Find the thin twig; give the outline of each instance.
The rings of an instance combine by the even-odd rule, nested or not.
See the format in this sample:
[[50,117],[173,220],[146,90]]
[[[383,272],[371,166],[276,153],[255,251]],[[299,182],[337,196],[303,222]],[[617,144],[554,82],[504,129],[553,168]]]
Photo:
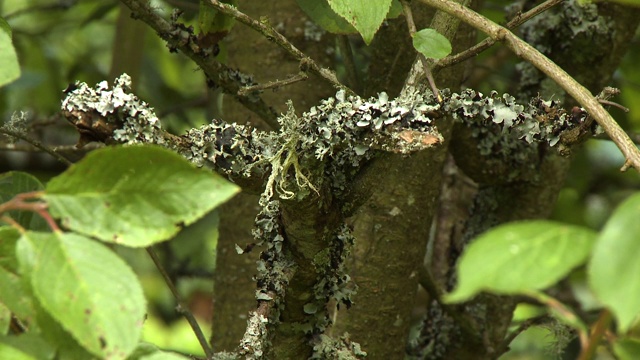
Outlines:
[[275,129],[279,127],[277,120],[277,113],[260,98],[243,96],[237,94],[241,85],[234,77],[226,76],[234,72],[232,69],[217,61],[199,46],[194,36],[184,29],[177,27],[160,16],[151,8],[147,0],[121,0],[134,14],[135,17],[140,19],[146,23],[157,32],[160,37],[166,41],[170,48],[179,50],[196,63],[205,73],[205,74],[217,84],[221,86],[225,93],[231,94],[240,103],[263,119],[269,126]]
[[10,200],[4,203],[0,204],[0,214],[14,210],[35,212],[43,218],[54,232],[59,232],[60,230],[57,224],[48,211],[48,204],[41,201],[27,201],[33,199],[39,199],[43,196],[43,191],[34,191],[30,192],[22,193],[16,195]]
[[419,0],[424,3],[459,18],[477,29],[486,33],[497,41],[503,41],[518,56],[529,62],[552,79],[579,103],[583,106],[586,110],[604,129],[625,156],[626,160],[620,171],[626,170],[630,165],[640,172],[640,151],[617,123],[589,91],[561,68],[533,47],[504,28],[466,7],[449,0]]
[[[426,76],[431,89],[438,102],[442,102],[442,98],[436,85],[431,71],[431,66],[428,60],[422,53],[418,53],[418,56],[421,62]],[[410,35],[413,38],[417,30],[413,17],[410,4],[407,0],[402,0],[401,2],[403,10],[407,23]]]
[[166,270],[162,264],[153,247],[147,247],[146,250],[158,270],[161,274],[174,297],[177,303],[176,310],[185,317],[192,329],[206,355],[207,359],[213,359],[214,353],[194,316],[184,304],[178,291]]
[[598,99],[599,102],[604,105],[607,105],[615,107],[625,112],[629,112],[630,111],[629,108],[622,106],[622,105],[612,101],[602,99]]
[[0,127],[0,133],[2,134],[20,139],[45,152],[49,154],[57,160],[69,166],[73,164],[72,162],[60,154],[55,150],[50,148],[39,141],[31,138],[27,136],[21,132],[12,130],[5,127]]
[[354,60],[351,43],[348,36],[349,35],[339,34],[337,37],[337,42],[344,64],[349,85],[351,87],[357,92],[361,91],[360,81],[358,75],[357,67]]
[[588,360],[592,359],[603,335],[607,329],[608,329],[612,319],[611,313],[606,309],[601,312],[599,317],[595,324],[593,325],[586,345],[581,350],[578,360]]
[[277,80],[257,85],[242,88],[238,91],[239,95],[246,95],[252,92],[270,89],[274,90],[294,83],[308,79],[308,75],[303,72],[296,75],[293,75],[283,80]]
[[[454,65],[477,55],[495,44],[496,40],[490,37],[488,37],[479,43],[464,51],[454,55],[449,56],[438,61],[434,66],[436,68],[442,68]],[[506,28],[513,29],[523,24],[523,23],[554,6],[566,0],[549,0],[524,13],[517,15],[505,25]]]
[[[59,153],[74,154],[83,154],[89,151],[104,147],[105,146],[103,143],[99,143],[95,143],[87,144],[80,149],[74,145],[61,145],[51,146],[52,150]],[[34,146],[30,144],[6,144],[0,143],[0,151],[21,152],[35,153],[39,153],[44,152],[43,150]]]
[[0,215],[0,220],[8,224],[22,233],[26,232],[26,229],[20,225],[17,221],[10,217],[6,215]]
[[323,68],[297,48],[282,35],[265,21],[258,21],[241,12],[234,7],[216,0],[210,0],[212,6],[224,14],[232,17],[265,36],[268,40],[272,41],[289,53],[291,56],[305,64],[308,70],[318,75],[337,88],[345,90],[348,95],[356,95],[354,91],[339,81],[335,73],[328,69]]

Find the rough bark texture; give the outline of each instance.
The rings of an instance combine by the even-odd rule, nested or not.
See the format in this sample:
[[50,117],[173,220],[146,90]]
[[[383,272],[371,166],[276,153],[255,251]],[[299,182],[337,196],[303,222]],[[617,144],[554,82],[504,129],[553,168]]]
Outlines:
[[343,309],[334,331],[339,336],[344,330],[374,358],[389,359],[402,359],[404,355],[404,345],[411,322],[417,287],[417,272],[425,253],[430,226],[430,220],[435,208],[441,174],[440,168],[446,153],[440,149],[426,151],[407,157],[386,154],[372,164],[362,176],[367,179],[359,186],[367,187],[372,195],[353,218],[354,234],[357,240],[355,255],[349,271],[359,289],[355,298],[356,304],[350,309]]
[[[452,119],[446,119],[436,124],[446,139],[444,146],[407,157],[394,154],[386,154],[375,160],[365,169],[356,185],[366,189],[371,195],[352,219],[356,241],[356,249],[348,270],[359,288],[355,300],[356,304],[350,309],[340,309],[332,333],[335,337],[347,332],[352,340],[361,344],[372,358],[389,359],[402,359],[405,355],[405,347],[409,330],[412,325],[418,286],[418,273],[425,255],[432,219],[436,209],[441,186],[442,170],[447,154],[446,150],[452,127]],[[412,64],[405,59],[416,59],[410,39],[406,40],[407,26],[402,16],[382,32],[374,45],[373,51],[376,55],[369,71],[379,71],[369,76],[370,82],[365,86],[372,91],[378,86],[393,93],[399,93]],[[462,25],[456,37],[457,21],[436,16],[438,20],[430,25],[452,39],[456,50],[461,50],[470,44],[475,33],[468,27]],[[464,64],[441,71],[436,77],[438,87],[458,88],[464,73]],[[429,24],[433,14],[418,5],[414,14],[418,23]],[[392,38],[403,39],[399,47],[396,40],[390,46]]]
[[259,251],[238,255],[235,248],[236,244],[243,247],[254,242],[251,232],[257,210],[258,196],[240,193],[220,208],[220,216],[219,237],[216,258],[216,270],[214,274],[214,309],[211,342],[215,351],[231,351],[236,348],[245,330],[248,311],[254,308],[256,303],[255,294],[256,285],[252,278],[255,273],[255,266]]
[[[246,329],[246,316],[249,310],[255,309],[255,283],[251,278],[256,272],[256,260],[261,249],[257,248],[251,253],[238,255],[235,250],[235,243],[243,247],[255,241],[251,235],[254,219],[258,211],[257,204],[258,196],[241,196],[232,200],[221,212],[221,224],[215,278],[213,331],[212,342],[216,350],[235,350]],[[251,72],[257,81],[264,82],[282,79],[299,72],[299,62],[292,59],[281,49],[253,30],[237,23],[225,40],[227,48],[229,65],[246,72]],[[276,27],[296,46],[311,57],[329,67],[333,60],[325,51],[333,48],[333,36],[325,33],[318,41],[305,39],[304,29],[309,26],[308,19],[293,0],[269,2],[241,1],[237,7],[257,20],[262,16],[268,16],[271,24]],[[316,77],[311,76],[308,80],[287,87],[275,92],[269,90],[264,93],[264,98],[280,112],[286,111],[286,101],[291,99],[298,112],[305,111],[321,99],[332,95],[336,92],[331,86]],[[249,123],[265,128],[264,123],[253,113],[236,103],[225,101],[223,119],[228,122]]]

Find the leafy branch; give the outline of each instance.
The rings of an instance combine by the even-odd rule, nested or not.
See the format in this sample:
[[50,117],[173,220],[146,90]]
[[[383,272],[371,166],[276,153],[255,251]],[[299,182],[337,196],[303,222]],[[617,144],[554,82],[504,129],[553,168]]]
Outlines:
[[[487,36],[483,41],[464,51],[454,55],[449,56],[438,61],[434,66],[437,68],[441,68],[451,66],[464,61],[476,55],[487,49],[496,43],[496,39]],[[504,26],[508,29],[513,29],[521,25],[530,19],[555,6],[566,0],[549,0],[522,14],[518,14]]]
[[481,15],[468,8],[450,0],[419,0],[424,3],[459,18],[479,30],[484,32],[496,41],[503,41],[518,56],[528,61],[556,82],[579,103],[583,106],[605,131],[627,158],[620,171],[625,171],[631,166],[640,172],[640,152],[633,142],[624,131],[589,91],[561,68],[533,47],[505,28],[500,26]]

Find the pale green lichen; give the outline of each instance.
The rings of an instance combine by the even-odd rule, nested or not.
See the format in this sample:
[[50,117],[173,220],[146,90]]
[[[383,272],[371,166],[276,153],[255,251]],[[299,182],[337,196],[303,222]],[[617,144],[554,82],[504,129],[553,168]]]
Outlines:
[[[29,121],[29,116],[27,112],[21,111],[15,111],[11,116],[9,120],[4,122],[0,128],[12,133],[24,135],[28,134],[27,133],[27,129]],[[5,135],[8,140],[7,143],[14,143],[19,140],[17,137]]]
[[118,128],[113,131],[112,137],[115,141],[126,144],[149,143],[165,145],[161,124],[152,107],[131,93],[131,79],[127,74],[123,74],[115,80],[114,85],[111,89],[106,81],[99,82],[95,88],[91,88],[85,83],[77,82],[74,89],[68,92],[67,96],[63,101],[61,109],[70,113],[97,114],[108,123],[119,124]]
[[363,351],[358,343],[350,341],[348,332],[346,333],[338,340],[323,334],[317,336],[313,341],[313,354],[309,359],[336,360],[354,360],[366,358],[367,353]]
[[[522,38],[541,52],[549,57],[565,69],[568,65],[573,69],[583,69],[578,76],[589,78],[602,76],[590,70],[593,64],[600,63],[610,56],[611,46],[616,35],[613,18],[600,15],[597,3],[581,3],[575,0],[570,0],[562,3],[546,12],[544,16],[535,17],[521,26]],[[520,73],[518,99],[529,99],[539,94],[545,97],[554,95],[561,101],[565,93],[530,63],[522,62],[515,67]],[[578,80],[584,83],[584,78]]]
[[330,299],[335,299],[338,304],[343,304],[349,308],[353,303],[352,298],[357,291],[357,287],[351,280],[350,276],[346,273],[344,265],[355,243],[355,239],[347,225],[343,224],[338,230],[334,239],[326,250],[322,252],[314,259],[314,263],[318,269],[319,277],[318,281],[314,287],[315,298],[324,302]]
[[247,321],[247,328],[238,348],[238,353],[244,356],[245,359],[254,360],[264,359],[266,354],[267,336],[267,329],[268,319],[254,310]]

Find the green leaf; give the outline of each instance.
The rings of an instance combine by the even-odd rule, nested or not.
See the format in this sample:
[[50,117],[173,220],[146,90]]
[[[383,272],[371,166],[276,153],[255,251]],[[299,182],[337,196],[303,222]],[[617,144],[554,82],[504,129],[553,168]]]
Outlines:
[[549,287],[565,276],[574,268],[586,261],[596,237],[594,232],[585,228],[548,221],[529,221],[511,223],[496,227],[481,235],[469,245],[461,257],[458,269],[458,286],[453,293],[445,297],[447,302],[462,302],[485,290],[501,294],[511,294],[524,293]]
[[392,0],[391,6],[389,11],[387,15],[387,19],[391,19],[395,18],[399,16],[403,13],[402,5],[400,4],[399,0]]
[[349,23],[358,30],[367,45],[370,44],[374,36],[389,12],[392,0],[328,0],[331,9],[344,18]]
[[32,323],[36,316],[31,297],[24,289],[21,277],[9,271],[2,267],[0,267],[0,302],[10,309],[18,318],[27,323]]
[[23,360],[38,360],[30,355],[10,345],[0,342],[0,359]]
[[0,301],[0,335],[4,335],[8,334],[9,328],[10,328],[12,312],[11,311],[5,304]]
[[175,353],[158,351],[158,352],[140,358],[140,360],[187,360],[190,358]]
[[[609,0],[612,2],[630,6],[640,7],[640,0]],[[583,0],[584,3],[591,3],[591,1],[589,0]]]
[[53,346],[55,351],[56,357],[53,359],[60,359],[69,360],[76,359],[97,360],[98,357],[88,352],[88,350],[81,346],[71,333],[64,329],[61,324],[50,315],[37,301],[37,299],[33,299],[37,310],[37,324],[40,329],[43,339]]
[[95,355],[111,359],[124,359],[135,348],[141,335],[142,325],[146,309],[145,300],[138,280],[127,264],[102,244],[79,235],[71,233],[48,233],[28,232],[21,237],[19,247],[19,260],[28,263],[26,267],[31,267],[30,278],[34,294],[44,309],[66,329],[85,348]]
[[[44,190],[44,187],[38,179],[27,173],[15,171],[0,174],[0,203],[7,202],[15,196],[22,193],[38,191]],[[18,222],[21,226],[29,230],[40,230],[44,231],[49,229],[47,223],[37,214],[30,211],[11,211],[6,214]]]
[[634,339],[620,339],[613,344],[613,349],[615,354],[619,360],[635,360],[640,359],[640,340]]
[[158,347],[155,345],[151,343],[147,342],[142,342],[138,344],[137,345],[134,351],[128,356],[127,360],[138,360],[145,356],[150,355],[159,351],[160,351]]
[[4,19],[0,17],[0,87],[12,82],[20,77],[20,68],[16,52],[12,42],[12,35],[10,26]]
[[11,272],[17,273],[18,265],[15,253],[15,248],[17,241],[20,237],[20,233],[15,229],[11,227],[6,226],[2,226],[0,229],[0,266],[6,269]]
[[[199,19],[198,19],[201,32],[205,33],[226,32],[230,31],[235,23],[235,19],[220,12],[212,6],[210,0],[200,0],[199,13]],[[219,2],[234,6],[237,6],[237,0],[222,0]]]
[[[19,336],[12,336],[0,337],[0,344],[7,345],[19,350],[25,354],[31,356],[31,358],[41,360],[53,360],[56,355],[55,349],[30,328],[30,331]],[[5,358],[0,355],[0,359],[14,359],[12,358]]]
[[436,31],[436,30],[427,28],[416,32],[413,37],[413,45],[416,50],[428,58],[441,59],[450,54],[452,50],[451,44],[447,38]]
[[357,30],[352,26],[342,17],[335,13],[331,8],[326,0],[296,0],[301,9],[307,14],[312,21],[330,33],[339,34],[350,34],[357,33]]
[[153,146],[129,146],[100,149],[91,153],[64,173],[50,181],[47,185],[45,197],[49,204],[51,215],[61,219],[64,226],[73,230],[106,241],[136,247],[147,246],[170,238],[178,232],[181,224],[189,225],[237,193],[239,188],[208,170],[196,168],[182,157],[168,150]]
[[588,269],[588,273],[590,284],[597,298],[610,309],[617,319],[617,324],[620,332],[625,332],[633,322],[640,314],[640,262],[637,257],[640,252],[640,243],[637,238],[640,231],[640,193],[632,196],[622,203],[613,213],[605,225],[598,238]]

